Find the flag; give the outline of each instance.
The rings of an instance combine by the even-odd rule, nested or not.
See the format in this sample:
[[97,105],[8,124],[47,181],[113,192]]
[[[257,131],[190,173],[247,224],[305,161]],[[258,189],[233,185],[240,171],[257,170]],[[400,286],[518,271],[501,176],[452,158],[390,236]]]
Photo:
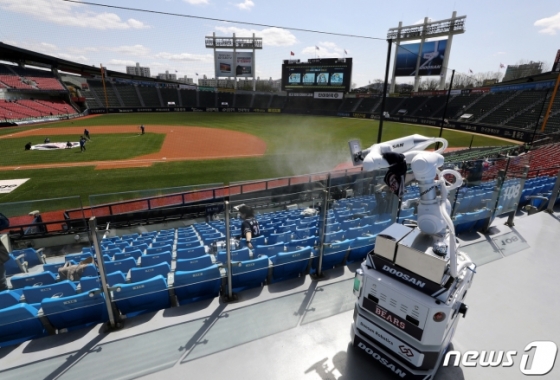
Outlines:
[[469,70],[469,73],[472,74],[473,74],[473,72],[470,68]]
[[290,54],[292,56],[294,56],[295,55],[293,51],[291,51]]
[[320,50],[318,46],[315,46],[316,50]]
[[345,56],[347,53],[346,48],[344,51]]
[[175,70],[176,73],[179,71]]
[[196,73],[194,74],[197,76],[200,74]]
[[500,63],[500,68],[504,68],[505,67],[504,64]]

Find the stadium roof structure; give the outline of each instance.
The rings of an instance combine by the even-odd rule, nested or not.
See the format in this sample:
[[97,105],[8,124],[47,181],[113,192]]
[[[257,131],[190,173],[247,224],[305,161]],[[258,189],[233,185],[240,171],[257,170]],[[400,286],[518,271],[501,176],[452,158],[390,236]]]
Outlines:
[[[10,45],[0,42],[0,58],[4,61],[12,62],[21,65],[27,65],[41,67],[54,68],[58,70],[83,76],[101,76],[101,70],[99,67],[82,64],[66,60]],[[106,70],[106,74],[110,77],[117,78],[142,81],[146,82],[151,81],[161,83],[169,83],[178,84],[178,82],[167,81],[153,78],[138,76],[110,70]]]

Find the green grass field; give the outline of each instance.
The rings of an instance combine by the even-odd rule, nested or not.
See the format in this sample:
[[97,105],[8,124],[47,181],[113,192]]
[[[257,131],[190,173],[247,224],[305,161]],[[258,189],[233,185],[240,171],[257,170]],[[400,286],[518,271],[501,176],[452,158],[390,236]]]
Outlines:
[[[79,148],[45,151],[34,150],[26,151],[22,148],[30,141],[33,145],[43,143],[43,138],[39,136],[0,139],[0,151],[5,153],[0,156],[0,166],[21,165],[52,163],[99,161],[107,161],[129,159],[133,157],[157,152],[161,149],[165,136],[164,134],[148,133],[141,137],[137,134],[104,134],[96,135],[94,139],[86,142],[86,150],[83,154]],[[51,142],[79,141],[76,135],[56,135],[51,137]]]
[[[84,205],[89,204],[89,195],[139,190],[217,183],[227,184],[231,182],[273,178],[332,170],[337,165],[349,159],[347,141],[353,138],[361,139],[363,147],[376,143],[378,122],[373,120],[347,119],[342,118],[275,114],[230,114],[174,113],[170,114],[119,114],[41,125],[47,136],[49,127],[82,127],[108,125],[112,126],[145,124],[149,133],[149,125],[194,126],[234,130],[252,134],[267,142],[267,151],[263,157],[254,158],[224,159],[159,163],[147,168],[133,168],[106,170],[96,170],[92,167],[60,168],[34,170],[0,171],[0,179],[31,178],[13,193],[0,195],[0,202],[11,202],[72,196],[80,196]],[[163,135],[152,134],[143,142],[119,134],[95,136],[94,141],[88,144],[86,154],[75,154],[73,149],[58,156],[37,156],[44,163],[92,160],[113,160],[133,157],[157,151],[161,145]],[[0,140],[1,165],[29,164],[34,157],[26,153],[38,153],[47,154],[60,152],[24,152],[23,147],[30,138]],[[417,133],[426,136],[438,136],[439,128],[424,127],[385,122],[382,141]],[[450,146],[461,147],[469,146],[472,135],[454,131],[445,130],[442,136],[449,141]],[[478,135],[473,139],[473,146],[512,145],[508,142]],[[37,126],[0,129],[0,136],[38,127]],[[5,150],[7,141],[17,141],[13,150]],[[103,145],[112,149],[96,149],[103,137]]]

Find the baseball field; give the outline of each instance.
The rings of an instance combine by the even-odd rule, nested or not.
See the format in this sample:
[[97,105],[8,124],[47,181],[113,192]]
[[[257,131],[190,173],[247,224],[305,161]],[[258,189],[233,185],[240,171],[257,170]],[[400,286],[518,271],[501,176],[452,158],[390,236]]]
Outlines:
[[[377,141],[378,121],[330,117],[271,114],[171,113],[167,114],[120,114],[97,116],[32,126],[0,129],[0,180],[30,178],[25,183],[10,193],[0,195],[0,203],[75,196],[79,196],[84,205],[88,205],[90,195],[185,186],[265,179],[328,171],[349,160],[347,141],[353,138],[359,138],[365,147]],[[24,149],[25,143],[41,144],[48,136],[51,142],[77,142],[86,127],[92,136],[83,153],[79,148],[42,151]],[[385,122],[382,140],[387,140],[416,133],[427,136],[437,136],[440,129]],[[471,142],[472,134],[445,130],[443,134],[452,147],[467,147]],[[512,145],[508,141],[475,135],[472,146]],[[145,125],[145,135],[141,134],[139,125]]]

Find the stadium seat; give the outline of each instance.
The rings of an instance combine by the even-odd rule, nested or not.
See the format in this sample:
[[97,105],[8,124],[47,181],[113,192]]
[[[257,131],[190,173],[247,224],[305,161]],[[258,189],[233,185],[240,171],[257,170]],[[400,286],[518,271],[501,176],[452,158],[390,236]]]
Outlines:
[[81,261],[89,258],[93,258],[93,255],[90,253],[85,252],[87,253],[81,252],[83,253],[69,254],[65,256],[65,260],[66,262],[70,261],[74,261],[76,263],[82,262]]
[[[253,237],[251,240],[251,244],[255,247],[258,245],[264,245],[265,243],[265,236],[262,235],[258,237]],[[243,238],[239,240],[240,246],[241,247],[247,247],[246,239],[244,238]]]
[[65,297],[42,299],[41,307],[49,322],[57,329],[73,329],[104,322],[108,320],[107,310],[103,293],[95,290],[90,292],[85,292]]
[[114,302],[121,313],[129,317],[151,311],[155,311],[170,307],[170,300],[168,292],[167,281],[163,276],[159,275],[146,280],[128,284],[119,284],[114,287],[112,292]]
[[266,256],[262,256],[252,260],[241,261],[236,265],[232,266],[232,286],[233,290],[237,291],[253,287],[261,286],[267,279],[269,268],[269,258]]
[[355,238],[350,247],[350,250],[346,262],[348,263],[363,260],[369,252],[373,250],[375,246],[376,236],[360,236]]
[[[285,243],[281,242],[278,243],[269,245],[260,245],[254,246],[254,257],[259,257],[257,256],[265,255],[269,257],[271,257],[281,252],[285,252]],[[248,259],[250,258],[245,258]]]
[[125,252],[132,250],[139,250],[143,252],[143,254],[148,247],[148,244],[144,243],[141,243],[133,242],[132,246],[130,247],[125,248],[124,251]]
[[341,230],[338,231],[329,233],[325,233],[324,236],[324,243],[329,243],[338,241],[342,241],[345,231]]
[[0,309],[1,309],[13,306],[19,303],[22,294],[22,290],[21,289],[19,290],[8,290],[0,292]]
[[162,262],[155,265],[145,267],[137,268],[132,268],[129,273],[130,273],[130,281],[131,283],[143,281],[149,279],[158,275],[162,275],[166,279],[171,269],[170,265],[166,262]]
[[[84,292],[88,292],[95,289],[101,289],[101,281],[100,277],[85,277],[80,279],[80,285],[79,289],[80,293]],[[117,273],[121,273],[119,272],[114,272]]]
[[[29,304],[40,304],[44,298],[57,297],[63,297],[72,295],[76,293],[76,286],[73,281],[66,280],[53,284],[48,285],[27,287],[23,288],[23,295],[25,298],[25,302]],[[40,305],[35,306],[39,307]]]
[[15,258],[16,257],[22,254],[24,255],[24,258],[27,263],[29,268],[46,263],[45,257],[42,253],[42,248],[38,252],[33,248],[27,248],[25,249],[11,251]]
[[131,248],[135,248],[130,250],[125,250],[125,252],[115,254],[114,257],[114,261],[117,261],[125,259],[129,257],[133,257],[136,261],[141,255],[142,257],[143,252],[135,247],[131,247]]
[[178,299],[180,304],[188,303],[204,299],[211,298],[218,296],[220,291],[223,277],[222,273],[217,265],[212,265],[209,267],[191,271],[176,271],[174,277],[174,292]]
[[136,261],[133,257],[130,257],[122,260],[114,261],[104,262],[105,273],[112,273],[116,271],[119,271],[126,275],[130,269],[137,266]]
[[58,275],[58,268],[62,267],[67,263],[63,262],[57,262],[59,263],[54,263],[44,264],[43,266],[43,270],[46,271],[50,272],[56,275]]
[[161,252],[163,253],[149,254],[141,256],[141,260],[140,265],[142,267],[147,267],[155,265],[161,263],[166,263],[170,265],[171,265],[172,256],[171,252]]
[[25,262],[24,255],[20,254],[19,256],[15,256],[10,253],[8,261],[4,263],[4,267],[6,271],[6,275],[9,276],[13,275],[27,272],[27,263]]
[[293,251],[279,253],[271,259],[273,266],[272,275],[273,281],[277,281],[299,276],[307,271],[312,253],[312,247],[307,247]]
[[[231,260],[234,261],[240,261],[249,260],[251,257],[251,253],[248,248],[244,247],[246,248],[242,248],[235,250],[231,250],[230,254],[231,256]],[[225,264],[227,261],[227,253],[224,249],[223,251],[219,251],[217,257],[217,261]]]
[[[328,269],[343,263],[348,252],[350,246],[354,241],[354,239],[348,239],[338,242],[334,242],[329,244],[325,244],[323,251],[323,257],[321,269],[323,270]],[[318,267],[319,257],[315,257],[313,260],[313,269],[317,271]]]
[[300,249],[308,246],[311,247],[315,247],[317,243],[317,236],[309,236],[309,237],[301,239],[294,239],[287,243],[288,250],[290,250],[290,248],[295,248]]
[[344,236],[349,239],[352,239],[360,237],[364,237],[368,235],[371,236],[370,232],[372,228],[373,227],[369,225],[365,225],[363,226],[352,228],[350,228],[345,232]]
[[23,288],[27,286],[39,286],[53,284],[56,282],[56,275],[51,272],[41,272],[37,273],[23,275],[16,275],[11,277],[11,284],[14,289],[18,289]]
[[151,248],[148,249],[162,248],[167,246],[168,247],[172,247],[174,244],[174,240],[173,240],[165,239],[167,240],[154,241],[152,244]]
[[189,259],[178,259],[176,262],[176,266],[175,271],[191,271],[203,269],[214,265],[211,255],[206,254],[202,256]]
[[178,241],[176,245],[176,248],[177,250],[182,249],[187,249],[194,248],[199,246],[203,246],[201,242],[202,241],[197,240],[187,241]]
[[267,245],[272,245],[278,243],[286,243],[290,241],[291,239],[291,233],[289,232],[284,232],[282,233],[274,233],[270,234],[266,240],[267,241]]
[[167,245],[162,246],[158,247],[147,248],[146,253],[146,254],[151,255],[149,254],[154,254],[167,253],[165,252],[171,253],[172,251],[172,245],[167,244]]
[[200,245],[192,248],[187,248],[177,249],[176,254],[176,259],[187,259],[192,258],[199,257],[207,253],[204,246]]
[[42,323],[38,318],[38,310],[30,305],[23,303],[0,309],[0,347],[4,347],[17,344],[30,339],[40,337],[46,334],[45,330]]

